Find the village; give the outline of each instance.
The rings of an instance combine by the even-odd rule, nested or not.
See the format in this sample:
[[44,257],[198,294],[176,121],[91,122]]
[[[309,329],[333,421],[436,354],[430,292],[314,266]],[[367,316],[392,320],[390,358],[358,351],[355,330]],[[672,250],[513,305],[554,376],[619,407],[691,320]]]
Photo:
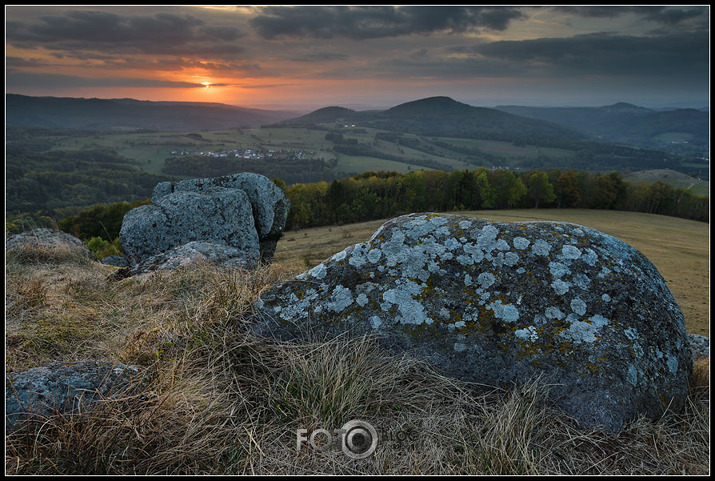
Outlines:
[[196,156],[220,158],[236,158],[256,160],[257,159],[288,159],[292,158],[297,159],[302,159],[310,156],[315,155],[315,151],[310,151],[287,149],[271,149],[267,150],[240,149],[208,151],[194,152],[183,150],[171,150],[171,156]]

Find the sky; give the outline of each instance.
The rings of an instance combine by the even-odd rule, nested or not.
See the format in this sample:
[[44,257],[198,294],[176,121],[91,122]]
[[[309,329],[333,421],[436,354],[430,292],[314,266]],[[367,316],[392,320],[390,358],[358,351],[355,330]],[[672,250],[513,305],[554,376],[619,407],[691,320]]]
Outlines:
[[431,96],[446,96],[474,106],[520,105],[537,106],[602,106],[624,101],[651,108],[709,106],[710,40],[710,6],[346,6],[168,6],[5,6],[6,93],[40,96],[97,98],[130,98],[155,101],[217,102],[246,107],[308,111],[334,105],[357,109],[384,108]]

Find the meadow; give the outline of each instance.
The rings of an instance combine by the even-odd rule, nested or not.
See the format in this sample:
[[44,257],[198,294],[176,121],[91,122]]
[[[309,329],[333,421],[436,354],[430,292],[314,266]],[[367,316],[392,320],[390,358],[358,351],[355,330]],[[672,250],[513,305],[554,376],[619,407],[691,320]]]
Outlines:
[[[415,149],[397,142],[380,139],[378,134],[384,131],[372,128],[343,129],[345,138],[358,140],[361,144],[370,145],[379,153],[404,159],[395,160],[366,156],[354,156],[333,152],[333,143],[325,139],[326,131],[306,128],[267,128],[235,129],[186,133],[161,132],[141,133],[102,133],[54,138],[52,150],[71,150],[101,148],[116,150],[118,154],[138,162],[142,169],[150,173],[161,174],[165,159],[171,156],[171,152],[184,150],[192,152],[244,149],[284,149],[307,150],[314,152],[313,156],[327,161],[337,159],[336,173],[347,175],[376,170],[392,170],[403,173],[424,168],[424,161],[442,164],[445,169],[476,169],[475,156],[484,156],[476,163],[487,166],[513,167],[523,162],[537,162],[546,158],[567,164],[576,158],[576,152],[567,149],[526,145],[517,145],[512,142],[478,139],[465,139],[445,137],[434,137],[432,142],[427,137],[411,134],[403,134],[406,139],[416,141],[429,151]],[[709,182],[668,170],[649,170],[624,174],[624,181],[653,183],[659,180],[677,188],[689,188],[698,195],[709,195]],[[685,169],[702,168],[702,164],[686,164]],[[469,149],[464,152],[455,151],[443,146]],[[474,153],[466,154],[472,148]]]
[[[370,339],[339,339],[301,343],[271,343],[251,335],[247,328],[251,306],[266,288],[289,279],[349,245],[367,240],[382,221],[361,224],[309,229],[287,233],[279,242],[275,263],[255,271],[223,270],[204,265],[122,279],[111,276],[115,268],[57,252],[34,250],[13,253],[6,261],[6,371],[13,372],[55,361],[102,359],[139,366],[144,374],[141,393],[101,400],[93,410],[74,415],[60,414],[25,426],[6,441],[6,474],[294,474],[366,474],[655,475],[709,474],[709,360],[697,362],[686,411],[668,414],[657,420],[638,418],[617,434],[582,429],[544,401],[549,387],[532,380],[520,388],[486,390],[444,377],[419,360],[386,354]],[[516,210],[467,213],[501,221],[557,219],[594,227],[629,242],[647,255],[663,274],[686,315],[689,332],[708,333],[708,224],[636,213],[586,211]],[[297,449],[297,429],[336,429],[353,419],[364,419],[377,428],[379,442],[374,455],[362,460],[349,458],[336,446]]]
[[650,184],[657,182],[668,184],[675,188],[690,189],[694,194],[698,195],[709,196],[709,181],[703,180],[674,171],[657,169],[655,170],[631,172],[624,175],[623,180],[630,182],[644,182]]

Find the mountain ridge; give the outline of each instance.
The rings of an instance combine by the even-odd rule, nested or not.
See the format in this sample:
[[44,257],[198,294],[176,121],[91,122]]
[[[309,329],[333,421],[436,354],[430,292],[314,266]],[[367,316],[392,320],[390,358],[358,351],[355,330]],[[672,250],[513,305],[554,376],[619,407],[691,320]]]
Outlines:
[[329,111],[321,109],[299,117],[278,122],[275,126],[305,126],[318,123],[328,123],[349,122],[361,127],[370,127],[406,133],[437,136],[462,136],[470,138],[516,139],[540,136],[581,139],[588,138],[586,134],[553,123],[521,116],[485,107],[477,107],[462,103],[445,96],[436,96],[403,103],[384,110],[356,111],[346,109]]
[[623,102],[601,107],[531,107],[510,105],[494,107],[498,110],[526,117],[548,121],[564,126],[568,126],[590,134],[605,141],[647,148],[658,148],[692,154],[701,154],[709,150],[709,113],[698,109],[684,108],[669,110],[654,110]]
[[446,96],[435,96],[402,103],[386,109],[356,110],[335,105],[321,108],[303,115],[287,110],[264,110],[211,102],[149,101],[128,98],[112,99],[62,97],[36,97],[6,93],[6,126],[96,131],[176,131],[219,130],[244,127],[302,127],[321,124],[336,127],[348,124],[416,135],[475,138],[511,141],[528,141],[538,138],[556,138],[603,141],[640,147],[662,149],[692,155],[701,155],[709,150],[709,112],[692,109],[655,110],[624,102],[598,107],[531,107],[508,105],[492,108],[471,106]]
[[113,99],[58,97],[36,97],[7,93],[6,97],[6,127],[32,127],[98,131],[122,129],[138,130],[142,129],[175,131],[214,130],[239,127],[258,127],[263,124],[274,122],[293,116],[297,112],[285,111],[273,111],[247,108],[218,103],[161,101],[157,102],[125,98]]

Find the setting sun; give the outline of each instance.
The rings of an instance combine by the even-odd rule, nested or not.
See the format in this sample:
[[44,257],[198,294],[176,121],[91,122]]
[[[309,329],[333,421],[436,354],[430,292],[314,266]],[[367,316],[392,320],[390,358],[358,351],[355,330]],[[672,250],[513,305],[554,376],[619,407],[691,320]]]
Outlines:
[[201,85],[202,85],[207,89],[212,85],[211,82],[202,82]]

